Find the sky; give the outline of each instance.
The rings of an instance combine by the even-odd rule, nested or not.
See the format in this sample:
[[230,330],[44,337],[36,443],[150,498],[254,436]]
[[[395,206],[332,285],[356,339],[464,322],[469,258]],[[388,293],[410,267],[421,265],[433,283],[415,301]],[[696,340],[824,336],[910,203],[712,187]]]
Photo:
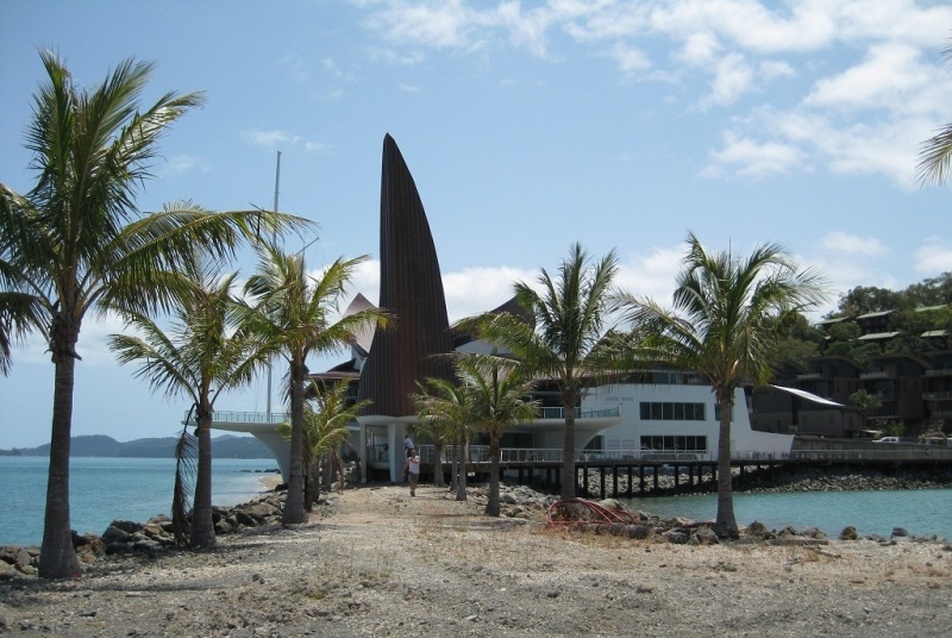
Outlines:
[[[496,307],[510,298],[514,280],[533,282],[543,268],[554,273],[577,241],[596,259],[615,249],[621,265],[617,282],[632,292],[667,302],[691,231],[707,249],[744,254],[765,243],[779,242],[795,259],[829,279],[832,299],[815,317],[834,308],[838,295],[859,285],[898,289],[952,270],[952,193],[948,186],[921,186],[914,175],[921,143],[952,118],[952,61],[942,53],[952,42],[952,4],[922,0],[805,0],[797,3],[742,0],[560,0],[488,1],[319,0],[190,2],[5,0],[0,10],[0,182],[24,194],[37,177],[23,144],[32,113],[32,96],[45,79],[38,50],[57,51],[80,84],[93,87],[127,57],[156,63],[142,108],[169,92],[204,91],[206,104],[181,118],[159,143],[161,156],[137,200],[140,211],[157,211],[164,203],[187,199],[213,210],[273,208],[279,151],[278,209],[318,222],[317,236],[296,239],[314,271],[341,256],[369,255],[352,286],[373,302],[378,300],[379,192],[383,137],[391,133],[402,151],[423,200],[440,260],[450,321]],[[105,344],[106,335],[124,330],[120,321],[88,316],[82,328],[72,434],[107,434],[121,441],[177,434],[188,403],[153,393],[131,366],[119,367]],[[36,446],[49,441],[53,368],[39,338],[15,350],[12,372],[0,380],[0,448]],[[268,386],[261,380],[247,390],[219,399],[218,410],[264,410]],[[251,254],[240,256],[234,268],[250,274],[256,264]],[[312,370],[326,369],[346,355],[311,361]]]

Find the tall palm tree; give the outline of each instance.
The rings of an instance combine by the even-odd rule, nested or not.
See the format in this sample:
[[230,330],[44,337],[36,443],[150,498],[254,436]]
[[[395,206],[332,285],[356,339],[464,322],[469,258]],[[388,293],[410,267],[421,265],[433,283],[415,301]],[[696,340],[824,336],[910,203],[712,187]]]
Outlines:
[[[319,482],[316,476],[318,459],[322,456],[326,456],[334,469],[338,471],[341,487],[345,484],[342,460],[340,456],[340,448],[348,443],[349,434],[348,423],[355,422],[361,410],[371,404],[370,400],[349,403],[347,397],[348,387],[346,383],[339,383],[332,385],[312,383],[315,406],[309,401],[305,402],[304,411],[304,434],[305,498],[305,510],[311,511],[312,502],[317,499]],[[290,441],[292,434],[291,423],[282,423],[277,430],[286,439]]]
[[420,418],[424,425],[431,422],[441,424],[439,428],[445,427],[455,442],[451,476],[451,488],[456,487],[456,501],[465,501],[467,497],[466,492],[466,466],[473,419],[472,396],[463,390],[460,384],[452,380],[437,378],[428,378],[421,388],[421,392],[414,395],[413,400]]
[[377,309],[367,309],[341,317],[337,315],[346,287],[358,266],[366,260],[366,256],[350,259],[339,258],[324,270],[318,278],[307,275],[304,258],[300,253],[288,254],[272,244],[259,247],[260,263],[258,272],[250,277],[244,289],[252,300],[245,310],[244,328],[261,341],[262,348],[274,355],[283,357],[288,364],[288,394],[290,406],[291,432],[288,492],[282,519],[284,525],[306,522],[307,518],[304,496],[304,418],[305,384],[309,372],[306,363],[308,355],[339,351],[370,321],[384,328],[387,322],[387,312]]
[[[102,313],[114,307],[146,315],[170,305],[169,289],[176,284],[156,274],[176,272],[198,246],[211,256],[231,255],[258,228],[275,233],[289,218],[252,211],[213,213],[187,203],[141,217],[133,203],[138,189],[149,176],[160,137],[176,119],[203,101],[202,94],[166,94],[142,113],[137,104],[152,71],[152,64],[126,60],[91,90],[76,84],[63,62],[50,52],[40,53],[49,80],[36,93],[33,118],[27,132],[27,147],[34,155],[32,166],[39,173],[35,187],[23,196],[0,184],[0,194],[9,213],[0,215],[0,260],[9,266],[2,284],[6,291],[32,296],[31,309],[43,308],[39,330],[46,334],[55,371],[49,475],[39,573],[44,578],[66,578],[80,573],[70,534],[69,483],[70,438],[77,345],[84,317],[91,311]],[[23,326],[22,314],[10,323]]]
[[192,281],[191,292],[178,300],[170,330],[164,330],[150,317],[134,315],[129,322],[135,334],[111,335],[109,341],[111,350],[115,351],[120,364],[140,362],[134,376],[146,379],[153,389],[163,389],[167,396],[184,395],[192,402],[197,428],[198,453],[194,503],[190,526],[189,543],[192,547],[207,548],[215,546],[216,540],[212,512],[212,455],[211,430],[215,401],[221,393],[250,383],[257,353],[252,342],[233,330],[234,300],[232,290],[237,273],[218,278],[206,270]]
[[682,271],[677,276],[672,309],[667,310],[650,300],[642,300],[625,293],[621,297],[626,315],[638,333],[638,356],[645,360],[658,361],[703,374],[712,386],[719,412],[718,449],[718,502],[715,531],[721,538],[736,538],[738,534],[733,508],[731,466],[730,429],[735,390],[745,383],[764,385],[770,381],[779,358],[784,315],[808,310],[824,300],[824,282],[815,272],[798,267],[777,243],[757,247],[746,259],[736,258],[729,252],[708,253],[695,236],[690,234]]
[[[932,183],[937,184],[947,183],[952,173],[952,123],[947,123],[936,131],[934,136],[922,143],[920,148],[919,159],[916,169],[916,174],[920,184]],[[952,44],[943,50],[943,55],[948,63],[952,64]]]
[[500,516],[500,488],[499,483],[500,443],[504,430],[514,425],[531,421],[536,417],[539,403],[528,398],[535,385],[534,380],[524,377],[518,362],[493,354],[467,353],[457,358],[456,371],[464,393],[468,395],[472,406],[471,417],[476,427],[487,434],[489,439],[490,474],[488,499],[484,514],[496,517]]
[[527,375],[554,381],[557,386],[565,417],[561,497],[569,500],[576,496],[575,431],[576,409],[587,385],[602,373],[611,371],[614,366],[601,350],[606,335],[605,326],[608,316],[615,308],[615,291],[612,283],[618,268],[616,253],[612,250],[593,265],[580,244],[574,244],[567,259],[562,262],[556,279],[543,269],[537,281],[542,289],[541,294],[522,281],[514,285],[517,300],[535,319],[535,327],[508,313],[489,314],[463,320],[456,325],[459,330],[475,333],[492,344],[498,345],[522,363]]

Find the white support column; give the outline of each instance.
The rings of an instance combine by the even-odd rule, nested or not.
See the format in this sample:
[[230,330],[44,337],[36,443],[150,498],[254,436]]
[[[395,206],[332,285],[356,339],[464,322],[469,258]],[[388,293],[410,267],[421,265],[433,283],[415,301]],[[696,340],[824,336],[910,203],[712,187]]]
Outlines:
[[361,484],[366,484],[368,479],[368,472],[369,460],[367,452],[367,427],[365,424],[358,422],[359,426],[358,445],[358,456],[360,463],[360,468],[361,472],[360,481]]
[[388,455],[389,457],[391,482],[396,483],[402,481],[402,471],[404,460],[401,456],[401,452],[403,448],[401,433],[403,429],[399,423],[392,422],[387,424]]

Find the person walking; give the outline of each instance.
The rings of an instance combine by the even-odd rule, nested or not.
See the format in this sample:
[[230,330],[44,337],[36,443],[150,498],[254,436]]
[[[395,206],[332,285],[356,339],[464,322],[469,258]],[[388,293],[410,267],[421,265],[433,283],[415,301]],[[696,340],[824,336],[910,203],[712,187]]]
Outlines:
[[419,481],[420,469],[420,457],[416,451],[416,450],[412,448],[408,450],[408,455],[405,464],[404,470],[407,476],[409,484],[411,497],[415,496],[415,492]]

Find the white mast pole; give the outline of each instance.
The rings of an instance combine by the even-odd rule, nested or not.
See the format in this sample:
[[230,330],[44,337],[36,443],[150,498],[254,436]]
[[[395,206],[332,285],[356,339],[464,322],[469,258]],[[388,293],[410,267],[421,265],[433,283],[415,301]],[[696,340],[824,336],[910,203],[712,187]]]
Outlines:
[[[270,361],[267,368],[267,390],[266,407],[267,421],[271,423],[272,411],[272,365]],[[273,210],[274,214],[278,212],[279,198],[280,168],[281,152],[277,151]],[[273,243],[276,238],[273,232],[272,239]]]

